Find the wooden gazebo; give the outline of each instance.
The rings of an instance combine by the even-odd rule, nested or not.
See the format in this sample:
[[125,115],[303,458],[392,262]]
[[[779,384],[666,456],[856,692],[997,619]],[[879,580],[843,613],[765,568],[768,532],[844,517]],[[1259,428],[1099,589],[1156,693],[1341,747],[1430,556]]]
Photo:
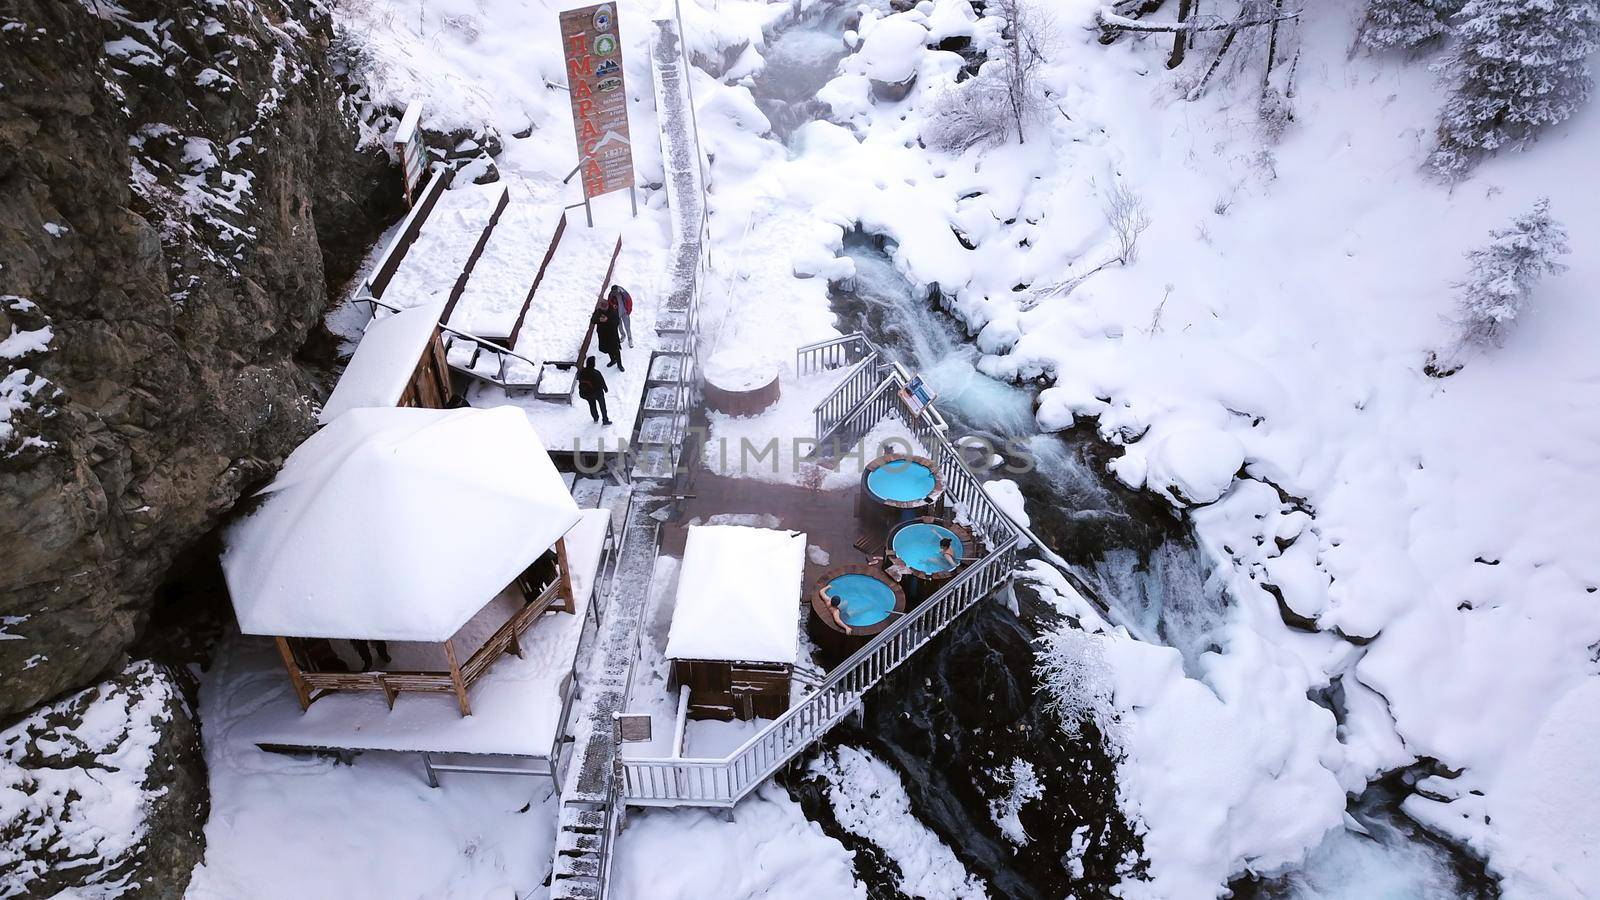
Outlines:
[[579,519],[579,510],[523,412],[510,407],[490,409],[361,408],[350,410],[315,434],[290,455],[277,479],[262,492],[260,507],[228,529],[222,564],[242,633],[274,637],[302,709],[326,691],[380,691],[392,709],[400,691],[453,693],[463,715],[471,714],[470,688],[504,652],[521,653],[520,636],[544,613],[576,611],[564,535]]

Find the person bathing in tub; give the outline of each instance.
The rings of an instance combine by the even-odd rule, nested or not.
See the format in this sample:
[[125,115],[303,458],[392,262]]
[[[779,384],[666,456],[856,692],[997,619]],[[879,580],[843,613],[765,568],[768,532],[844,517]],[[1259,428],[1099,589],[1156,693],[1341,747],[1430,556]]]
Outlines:
[[853,633],[851,628],[845,621],[843,617],[843,599],[830,591],[831,586],[820,589],[818,593],[822,599],[827,605],[830,615],[834,622],[844,633],[848,635]]
[[946,537],[939,540],[939,559],[943,561],[949,568],[954,569],[958,562],[953,550],[953,542],[951,538]]

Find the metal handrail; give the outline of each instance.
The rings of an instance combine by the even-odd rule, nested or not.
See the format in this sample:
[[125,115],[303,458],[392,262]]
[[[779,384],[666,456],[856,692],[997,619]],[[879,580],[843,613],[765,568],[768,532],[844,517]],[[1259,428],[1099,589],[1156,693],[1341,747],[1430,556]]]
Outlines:
[[889,387],[888,380],[880,380],[878,373],[878,358],[875,353],[858,362],[834,390],[813,408],[814,430],[819,447],[824,442],[835,438],[837,429],[849,418],[852,411]]
[[[455,337],[471,342],[494,353],[499,363],[498,380],[503,384],[506,380],[505,375],[506,357],[522,360],[538,371],[541,364],[493,341],[461,330],[440,322],[438,326],[440,330]],[[403,312],[404,308],[393,305],[370,295],[356,297],[352,302],[370,304],[375,318],[377,308],[381,307],[393,313]],[[479,377],[486,377],[478,373],[474,373]]]
[[796,374],[801,377],[812,373],[854,364],[870,356],[884,357],[879,347],[864,334],[858,332],[801,346],[796,351]]

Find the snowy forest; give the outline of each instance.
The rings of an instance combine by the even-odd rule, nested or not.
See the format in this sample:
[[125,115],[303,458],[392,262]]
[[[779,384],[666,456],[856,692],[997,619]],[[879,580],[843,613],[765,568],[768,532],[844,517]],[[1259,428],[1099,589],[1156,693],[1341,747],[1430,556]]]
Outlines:
[[1599,0],[13,0],[0,4],[0,898],[619,898],[941,898],[1600,899],[1600,201]]

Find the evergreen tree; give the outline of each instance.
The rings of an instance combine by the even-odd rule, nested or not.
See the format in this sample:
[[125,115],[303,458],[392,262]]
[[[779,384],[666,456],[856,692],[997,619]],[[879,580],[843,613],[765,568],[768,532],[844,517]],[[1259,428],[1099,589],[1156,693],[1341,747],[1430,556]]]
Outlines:
[[1517,149],[1527,143],[1540,128],[1564,121],[1589,98],[1592,82],[1586,60],[1600,45],[1600,0],[1469,0],[1459,13],[1459,42],[1443,65],[1453,89],[1442,111],[1438,145],[1429,161],[1438,173],[1452,180],[1463,176],[1483,156],[1503,148]]
[[1361,36],[1362,43],[1369,49],[1376,51],[1414,48],[1443,36],[1448,30],[1447,21],[1461,9],[1463,0],[1370,0]]
[[1461,345],[1499,345],[1512,322],[1528,304],[1533,287],[1544,273],[1557,274],[1566,269],[1556,258],[1570,252],[1566,230],[1550,216],[1548,197],[1538,201],[1531,211],[1515,219],[1510,228],[1491,232],[1491,242],[1466,254],[1472,265],[1468,279],[1456,285],[1459,299],[1457,324],[1461,327]]

